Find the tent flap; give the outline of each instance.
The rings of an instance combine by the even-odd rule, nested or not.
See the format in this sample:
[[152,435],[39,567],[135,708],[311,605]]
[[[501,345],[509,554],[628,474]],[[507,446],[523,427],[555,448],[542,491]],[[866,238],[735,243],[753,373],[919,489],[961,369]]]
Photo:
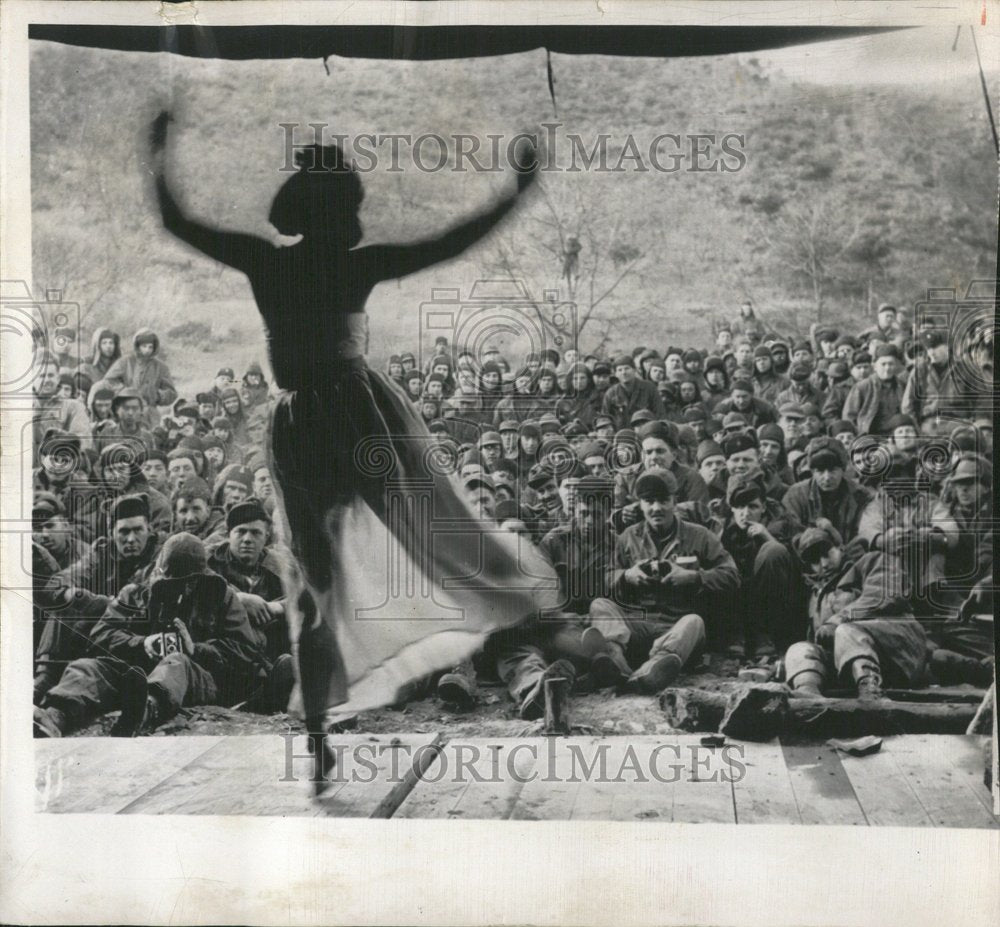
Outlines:
[[241,59],[354,57],[380,59],[433,60],[504,55],[544,48],[554,53],[571,54],[656,57],[675,57],[729,54],[872,34],[890,29],[874,28],[781,26],[763,27],[673,26],[497,26],[475,25],[449,26],[232,26],[206,27],[190,25],[156,27],[92,25],[30,24],[29,38],[79,46],[128,51],[169,52],[191,57]]

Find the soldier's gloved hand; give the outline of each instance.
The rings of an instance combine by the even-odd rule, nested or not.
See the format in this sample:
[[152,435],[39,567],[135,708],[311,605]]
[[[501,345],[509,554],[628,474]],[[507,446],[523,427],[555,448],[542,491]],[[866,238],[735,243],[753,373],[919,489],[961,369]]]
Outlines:
[[148,657],[154,660],[163,658],[162,645],[163,643],[161,634],[157,633],[146,636],[143,642],[145,651]]
[[642,514],[640,506],[638,502],[627,504],[621,511],[622,521],[626,527],[638,523],[642,520]]
[[747,525],[747,532],[748,536],[754,539],[759,539],[765,542],[774,539],[770,532],[764,524],[757,522]]
[[698,582],[700,577],[699,570],[695,569],[693,570],[673,564],[670,570],[661,581],[664,585],[673,586],[683,586],[692,585]]
[[269,623],[273,617],[267,603],[261,596],[250,593],[240,593],[239,597],[247,612],[251,626],[256,628],[261,627]]
[[624,574],[624,579],[627,584],[637,586],[651,584],[654,580],[649,574],[642,569],[642,564],[636,564],[626,570]]

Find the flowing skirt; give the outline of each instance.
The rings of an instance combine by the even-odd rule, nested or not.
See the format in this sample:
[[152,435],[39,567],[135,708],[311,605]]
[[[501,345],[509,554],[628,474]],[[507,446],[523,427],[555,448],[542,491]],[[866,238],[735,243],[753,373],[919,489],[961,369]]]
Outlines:
[[333,365],[306,388],[283,394],[276,405],[271,424],[271,466],[288,537],[299,568],[287,597],[290,631],[300,664],[325,668],[301,677],[307,716],[318,701],[344,715],[394,702],[401,687],[434,671],[452,667],[479,649],[491,632],[518,624],[533,613],[558,605],[558,581],[551,567],[529,542],[478,519],[462,497],[458,484],[440,455],[444,454],[402,389],[358,358]]

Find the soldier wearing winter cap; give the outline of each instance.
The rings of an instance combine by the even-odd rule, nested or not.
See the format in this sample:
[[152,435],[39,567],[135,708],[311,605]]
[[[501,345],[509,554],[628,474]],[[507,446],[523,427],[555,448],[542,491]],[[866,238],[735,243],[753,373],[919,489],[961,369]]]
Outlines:
[[926,632],[912,616],[903,581],[904,569],[895,556],[877,551],[860,554],[843,540],[843,536],[827,524],[807,528],[796,538],[795,549],[811,592],[809,610],[811,627],[810,640],[793,643],[785,654],[787,684],[800,695],[819,696],[824,689],[843,680],[853,680],[860,698],[870,700],[882,698],[883,677],[892,685],[911,687],[922,682],[929,650]]
[[741,659],[748,653],[757,659],[774,657],[776,646],[785,647],[800,635],[798,604],[789,592],[798,582],[795,564],[788,546],[794,526],[777,500],[771,497],[765,477],[759,467],[751,467],[730,475],[726,488],[725,518],[721,534],[722,545],[733,558],[741,578],[739,593],[734,598],[731,606],[735,621],[731,624],[727,648],[730,655]]
[[614,361],[614,370],[619,382],[609,387],[604,395],[601,411],[605,414],[611,416],[618,430],[627,426],[634,414],[641,409],[648,410],[654,418],[662,417],[666,412],[655,384],[638,376],[632,357],[621,355]]
[[844,445],[832,438],[823,436],[812,439],[806,449],[810,476],[797,482],[788,489],[783,499],[785,509],[803,529],[808,526],[833,527],[842,537],[855,538],[862,511],[872,497],[872,492],[857,484],[847,475],[848,455]]
[[637,478],[635,486],[642,518],[618,535],[611,575],[613,596],[596,599],[590,607],[590,621],[613,652],[613,657],[596,662],[593,671],[601,683],[648,693],[656,693],[672,683],[704,643],[706,621],[713,625],[722,618],[722,603],[735,591],[739,582],[734,563],[712,532],[677,517],[674,508],[679,486],[672,472],[650,467]]
[[729,412],[736,412],[743,416],[747,425],[754,428],[761,424],[777,420],[776,412],[772,404],[754,395],[755,389],[752,379],[738,378],[732,384],[729,398],[718,403],[714,410],[716,415],[726,416]]

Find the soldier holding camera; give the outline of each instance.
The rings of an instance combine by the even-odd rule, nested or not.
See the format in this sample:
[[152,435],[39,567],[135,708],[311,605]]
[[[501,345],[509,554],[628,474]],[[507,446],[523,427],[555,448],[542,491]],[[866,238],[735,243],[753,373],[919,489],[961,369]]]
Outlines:
[[671,471],[649,469],[636,480],[635,489],[644,520],[625,529],[618,537],[608,576],[611,597],[594,599],[590,611],[591,622],[611,644],[620,647],[628,665],[639,667],[626,678],[615,680],[641,692],[656,693],[670,684],[705,642],[705,622],[720,619],[720,608],[726,596],[736,591],[740,578],[732,558],[712,531],[677,517],[675,510],[678,492],[677,482]]
[[121,708],[122,714],[111,733],[116,736],[133,736],[153,729],[173,717],[182,706],[205,704],[231,704],[248,696],[259,685],[268,666],[236,590],[208,568],[205,547],[194,535],[181,533],[169,538],[159,557],[160,577],[149,583],[128,584],[111,602],[91,634],[90,656],[70,662],[57,685],[46,694],[34,716],[35,736],[58,737],[84,726],[105,712]]

